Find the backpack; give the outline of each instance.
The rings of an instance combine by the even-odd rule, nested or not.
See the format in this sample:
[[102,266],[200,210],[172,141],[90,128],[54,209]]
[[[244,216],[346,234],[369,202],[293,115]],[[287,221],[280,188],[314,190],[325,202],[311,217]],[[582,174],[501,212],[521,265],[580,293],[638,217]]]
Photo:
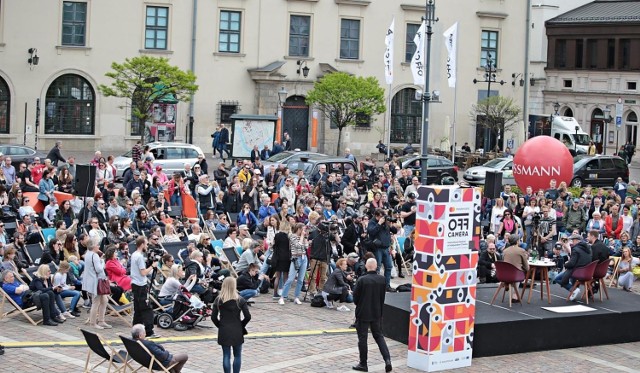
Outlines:
[[311,307],[319,308],[327,306],[325,305],[324,299],[321,294],[316,294],[311,300]]
[[399,292],[411,292],[412,287],[411,283],[407,283],[397,286],[396,291]]

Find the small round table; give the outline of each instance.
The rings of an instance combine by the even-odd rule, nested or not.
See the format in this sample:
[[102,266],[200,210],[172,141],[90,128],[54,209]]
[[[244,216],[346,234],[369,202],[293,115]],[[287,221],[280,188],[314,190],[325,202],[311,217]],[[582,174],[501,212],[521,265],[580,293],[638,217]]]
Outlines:
[[[544,288],[546,283],[546,291],[549,305],[550,303],[551,305],[549,277],[548,273],[549,269],[557,265],[552,261],[537,260],[533,261],[528,262],[529,266],[529,270],[525,278],[530,278],[529,294],[527,302],[529,304],[531,300],[531,297],[535,280],[535,274],[537,269],[541,270],[540,271],[540,286],[541,300],[545,299],[544,298]],[[526,285],[522,291],[521,299],[524,299],[524,293],[526,289]]]

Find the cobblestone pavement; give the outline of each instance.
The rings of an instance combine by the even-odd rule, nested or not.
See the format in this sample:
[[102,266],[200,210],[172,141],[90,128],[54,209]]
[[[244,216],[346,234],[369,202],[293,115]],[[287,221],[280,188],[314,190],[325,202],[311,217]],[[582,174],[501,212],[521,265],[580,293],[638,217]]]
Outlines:
[[[297,305],[290,302],[281,306],[268,295],[260,295],[250,309],[253,318],[248,327],[249,333],[243,348],[242,372],[349,372],[358,359],[356,330],[348,328],[354,318],[354,311],[346,312],[310,307],[308,303]],[[84,315],[57,327],[32,326],[20,316],[0,321],[0,342],[6,346],[6,354],[0,357],[0,364],[4,372],[46,372],[54,367],[57,372],[79,372],[83,370],[87,352],[79,328],[83,327]],[[624,344],[599,346],[473,359],[472,367],[457,372],[581,372],[640,372],[640,342]],[[184,332],[156,328],[156,332],[162,336],[158,341],[173,353],[188,353],[190,358],[183,372],[221,372],[221,351],[215,340],[217,331],[209,320],[202,324],[210,328],[198,328]],[[387,339],[391,354],[395,372],[418,372],[406,366],[406,345]],[[117,343],[119,334],[128,335],[129,329],[121,320],[111,317],[107,321],[113,325],[113,329],[100,331],[101,335],[113,343]],[[371,337],[369,343],[369,368],[371,372],[384,372],[384,365],[376,346]],[[401,279],[393,279],[394,285],[406,282]],[[550,338],[561,337],[550,331]],[[106,369],[96,369],[95,372],[106,372]]]

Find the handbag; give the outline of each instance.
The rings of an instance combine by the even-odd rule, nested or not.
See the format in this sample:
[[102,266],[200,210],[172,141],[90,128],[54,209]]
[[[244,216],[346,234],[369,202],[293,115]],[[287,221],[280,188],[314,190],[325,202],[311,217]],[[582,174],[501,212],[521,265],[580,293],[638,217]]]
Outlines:
[[[110,283],[108,279],[99,279],[98,277],[97,290],[97,295],[109,295],[111,294]],[[91,262],[94,268],[94,272],[96,273],[96,277],[100,276],[95,268],[95,265],[92,258]]]

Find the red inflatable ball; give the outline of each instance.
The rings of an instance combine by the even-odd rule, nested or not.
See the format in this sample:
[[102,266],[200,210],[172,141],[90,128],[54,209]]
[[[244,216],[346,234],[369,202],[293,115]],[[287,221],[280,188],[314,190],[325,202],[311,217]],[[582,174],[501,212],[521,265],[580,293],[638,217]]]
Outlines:
[[556,180],[558,186],[563,180],[569,185],[573,176],[573,158],[568,149],[563,143],[556,139],[548,136],[537,136],[527,141],[520,147],[515,155],[513,163],[513,173],[515,181],[518,187],[524,192],[529,185],[533,188],[534,193],[540,189],[547,190],[552,179]]

